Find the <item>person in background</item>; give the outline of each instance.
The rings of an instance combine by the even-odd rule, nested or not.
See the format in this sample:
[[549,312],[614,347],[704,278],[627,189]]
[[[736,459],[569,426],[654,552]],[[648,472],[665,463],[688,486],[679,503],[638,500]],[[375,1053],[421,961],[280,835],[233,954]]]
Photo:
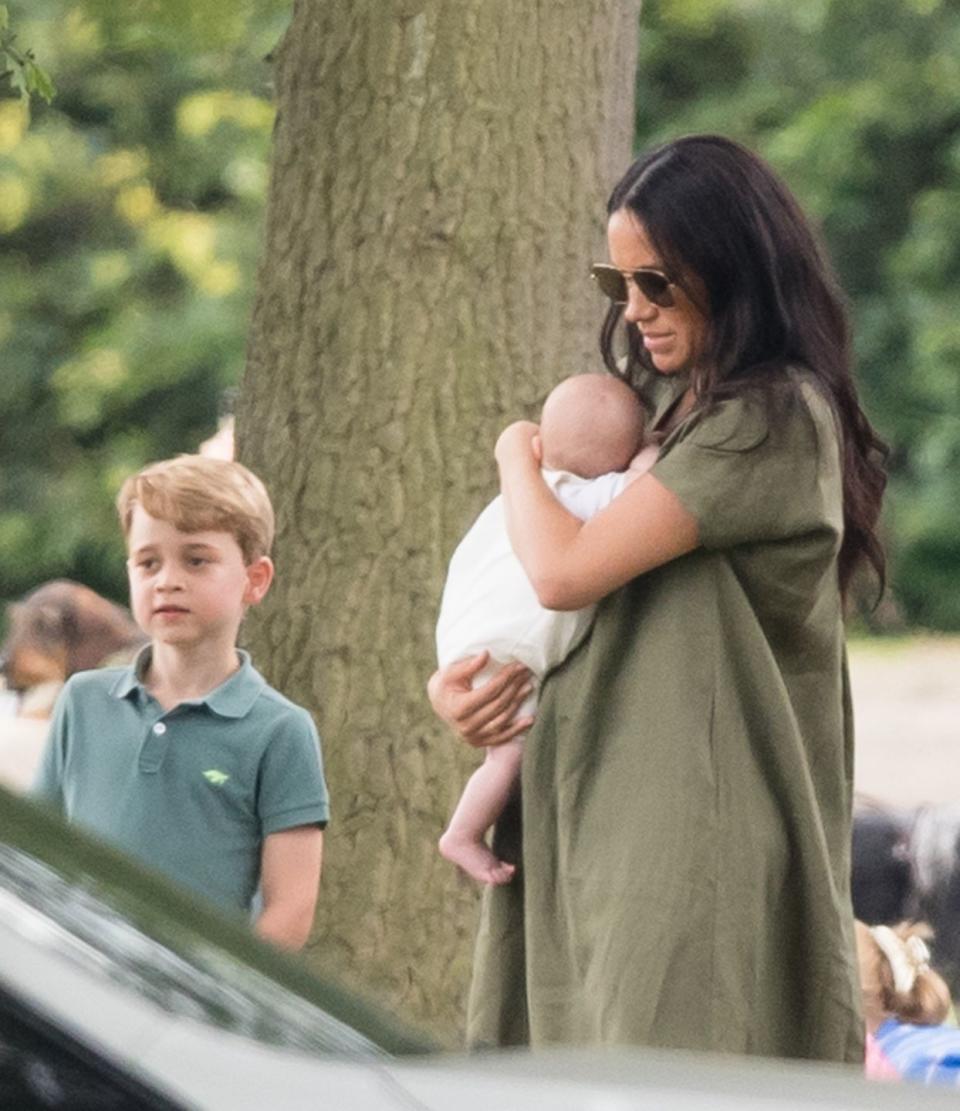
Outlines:
[[931,955],[927,942],[931,933],[924,924],[906,921],[892,927],[884,925],[870,927],[858,920],[856,924],[857,951],[867,1038],[866,1075],[872,1079],[899,1078],[937,1085],[960,1086],[960,1030],[950,1021],[952,1003],[948,985],[931,966]]

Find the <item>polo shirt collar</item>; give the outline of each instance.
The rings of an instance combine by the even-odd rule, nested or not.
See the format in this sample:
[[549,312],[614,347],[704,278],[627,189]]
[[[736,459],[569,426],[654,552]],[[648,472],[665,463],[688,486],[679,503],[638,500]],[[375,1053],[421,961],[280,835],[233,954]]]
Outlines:
[[[248,713],[266,685],[266,681],[253,667],[249,653],[241,649],[236,649],[241,661],[241,667],[217,687],[200,698],[188,700],[183,705],[205,706],[219,716],[229,718],[242,718]],[[134,692],[138,692],[138,697],[147,697],[147,692],[142,681],[150,662],[152,649],[148,644],[138,654],[132,664],[122,670],[111,690],[111,694],[118,699],[129,698]]]

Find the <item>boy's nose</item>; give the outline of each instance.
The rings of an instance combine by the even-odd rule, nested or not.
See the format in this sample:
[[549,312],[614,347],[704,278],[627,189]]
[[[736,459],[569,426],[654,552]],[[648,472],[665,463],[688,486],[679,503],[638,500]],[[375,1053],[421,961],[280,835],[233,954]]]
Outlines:
[[175,568],[164,567],[157,576],[155,581],[155,585],[158,590],[167,591],[178,590],[182,588]]

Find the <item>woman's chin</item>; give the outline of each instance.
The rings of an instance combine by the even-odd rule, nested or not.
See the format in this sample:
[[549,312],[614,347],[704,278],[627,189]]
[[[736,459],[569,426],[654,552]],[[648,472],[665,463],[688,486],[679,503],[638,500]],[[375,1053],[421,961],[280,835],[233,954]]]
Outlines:
[[675,363],[671,358],[658,358],[654,355],[651,359],[652,364],[656,372],[662,375],[670,375],[675,374],[684,369]]

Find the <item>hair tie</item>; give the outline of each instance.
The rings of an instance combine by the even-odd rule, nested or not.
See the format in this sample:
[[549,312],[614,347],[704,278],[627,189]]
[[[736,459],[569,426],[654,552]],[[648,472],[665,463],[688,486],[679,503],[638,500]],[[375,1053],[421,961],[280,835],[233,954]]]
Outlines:
[[892,970],[895,990],[898,994],[905,994],[911,991],[919,974],[929,969],[930,951],[925,942],[919,937],[915,935],[903,940],[889,927],[881,925],[870,928],[870,933],[885,956]]

